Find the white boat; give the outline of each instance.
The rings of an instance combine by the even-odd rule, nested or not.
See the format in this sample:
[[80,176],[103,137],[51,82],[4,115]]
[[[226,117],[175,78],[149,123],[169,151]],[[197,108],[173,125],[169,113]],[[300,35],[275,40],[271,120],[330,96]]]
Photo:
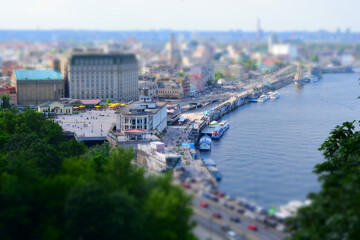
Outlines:
[[270,94],[270,99],[273,100],[277,99],[281,96],[280,95],[278,92],[274,92]]
[[318,77],[312,75],[312,76],[309,77],[311,83],[312,82],[317,82],[318,81]]
[[264,102],[268,101],[269,100],[269,96],[265,94],[263,95],[262,95],[259,97],[257,102],[263,103]]
[[219,125],[225,129],[223,130],[227,130],[230,126],[229,122],[226,120],[224,120],[220,122]]
[[199,145],[199,150],[203,151],[207,151],[211,150],[211,146],[212,142],[211,137],[207,136],[209,135],[204,135],[204,136],[200,138]]

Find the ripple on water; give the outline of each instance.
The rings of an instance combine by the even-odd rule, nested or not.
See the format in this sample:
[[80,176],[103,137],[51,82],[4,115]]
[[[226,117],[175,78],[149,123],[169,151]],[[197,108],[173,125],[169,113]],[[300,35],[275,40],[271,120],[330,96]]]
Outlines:
[[281,205],[295,199],[304,200],[308,193],[319,189],[316,175],[312,173],[315,164],[324,161],[321,153],[317,150],[333,128],[345,121],[351,121],[358,118],[358,114],[360,110],[360,105],[357,99],[359,89],[358,82],[359,74],[335,74],[331,75],[324,75],[322,80],[313,84],[308,84],[299,89],[291,85],[279,90],[281,97],[275,101],[269,101],[263,104],[247,104],[227,115],[223,119],[229,120],[231,126],[220,141],[213,141],[212,151],[208,153],[201,153],[199,155],[214,159],[223,176],[223,180],[219,185],[221,190],[236,196],[244,197],[265,207]]

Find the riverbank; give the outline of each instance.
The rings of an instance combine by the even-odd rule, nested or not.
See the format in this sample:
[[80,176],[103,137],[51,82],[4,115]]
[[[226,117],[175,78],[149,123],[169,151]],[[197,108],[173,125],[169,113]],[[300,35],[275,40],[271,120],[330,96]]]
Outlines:
[[223,180],[219,185],[220,190],[235,196],[241,196],[262,206],[266,207],[279,206],[285,204],[294,199],[304,200],[309,192],[318,190],[317,176],[312,173],[313,166],[324,160],[321,154],[317,149],[336,125],[346,121],[358,119],[357,114],[360,110],[357,98],[358,94],[358,74],[326,74],[321,81],[301,86],[289,85],[279,90],[281,96],[280,99],[262,104],[247,104],[224,116],[230,123],[230,129],[220,141],[213,142],[212,151],[208,153],[200,153],[200,157],[207,157],[215,160],[223,176]]

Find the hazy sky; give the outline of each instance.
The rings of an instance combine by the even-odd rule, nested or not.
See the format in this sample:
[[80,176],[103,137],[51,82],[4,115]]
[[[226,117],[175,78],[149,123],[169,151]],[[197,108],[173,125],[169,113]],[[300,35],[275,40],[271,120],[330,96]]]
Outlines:
[[360,0],[7,0],[1,0],[0,29],[80,29],[103,30],[147,30],[151,29],[196,30],[231,30],[239,29],[247,31],[256,31],[256,19],[260,17],[262,28],[266,31],[299,30],[316,30],[323,29],[334,31],[338,28],[344,30],[349,27],[352,31],[360,31]]

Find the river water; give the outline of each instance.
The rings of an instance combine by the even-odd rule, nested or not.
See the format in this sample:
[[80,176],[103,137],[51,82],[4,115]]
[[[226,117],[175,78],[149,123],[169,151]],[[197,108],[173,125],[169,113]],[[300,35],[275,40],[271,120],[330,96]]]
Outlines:
[[305,200],[309,192],[319,190],[320,186],[316,175],[312,173],[314,165],[324,160],[322,154],[317,150],[329,135],[330,131],[337,125],[341,125],[345,121],[360,120],[360,102],[357,98],[360,94],[359,78],[360,74],[333,74],[323,75],[322,79],[315,83],[309,83],[303,86],[289,85],[279,90],[280,98],[276,100],[270,100],[265,103],[253,103],[247,104],[224,116],[230,123],[230,128],[219,141],[213,141],[212,150],[208,153],[200,153],[200,157],[206,157],[215,160],[218,168],[223,175],[223,179],[219,186],[220,190],[235,196],[243,197],[263,207],[279,206],[293,200]]

